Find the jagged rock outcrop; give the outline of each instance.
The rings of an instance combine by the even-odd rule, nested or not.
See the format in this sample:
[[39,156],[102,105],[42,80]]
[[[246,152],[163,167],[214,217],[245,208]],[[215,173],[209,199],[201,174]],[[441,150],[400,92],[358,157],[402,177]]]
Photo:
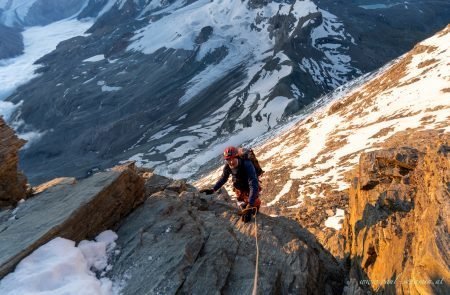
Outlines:
[[135,172],[133,164],[115,167],[109,171],[95,174],[89,178],[76,182],[67,179],[57,182],[52,186],[48,185],[41,193],[21,204],[7,216],[5,212],[0,216],[0,277],[5,276],[23,258],[40,246],[56,237],[62,237],[77,241],[94,236],[104,230],[112,228],[116,224],[134,208],[143,202],[144,196],[144,180]]
[[[124,281],[123,294],[250,294],[253,286],[256,256],[254,223],[241,223],[236,208],[226,201],[228,196],[207,196],[198,193],[195,188],[180,181],[174,181],[149,173],[147,177],[147,187],[153,191],[160,185],[158,191],[150,195],[143,205],[137,209],[125,219],[117,231],[119,237],[116,242],[120,253],[115,259],[113,269],[109,275],[115,281]],[[317,241],[310,233],[303,229],[295,222],[284,217],[272,218],[260,213],[257,220],[259,247],[259,267],[258,294],[340,294],[343,286],[343,272],[335,260]]]
[[18,171],[18,150],[24,145],[26,141],[18,138],[10,127],[6,125],[6,124],[0,116],[0,208],[15,205],[20,200],[26,197],[27,193],[27,179],[22,173]]
[[336,258],[343,262],[344,256],[344,237],[340,231],[326,226],[325,223],[328,218],[335,215],[337,211],[337,209],[348,210],[348,194],[345,192],[329,192],[325,198],[316,198],[312,199],[307,197],[304,200],[304,204],[299,209],[295,209],[295,220],[313,234],[324,247],[326,249]]
[[448,282],[450,275],[450,237],[448,232],[450,221],[449,215],[450,209],[450,155],[449,134],[433,134],[433,142],[423,140],[425,132],[419,136],[416,141],[404,134],[401,140],[409,139],[418,148],[398,147],[361,154],[359,170],[350,190],[349,211],[344,226],[344,231],[347,238],[346,249],[351,262],[350,279],[348,294],[355,294],[359,288],[383,294],[450,294]]

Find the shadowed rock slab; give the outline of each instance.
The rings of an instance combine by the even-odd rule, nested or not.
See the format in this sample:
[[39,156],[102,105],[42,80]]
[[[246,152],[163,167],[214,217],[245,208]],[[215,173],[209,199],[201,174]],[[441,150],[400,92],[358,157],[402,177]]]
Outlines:
[[89,178],[82,180],[77,183],[67,182],[51,187],[20,205],[16,211],[14,218],[4,221],[0,227],[0,277],[4,276],[11,271],[18,262],[40,246],[56,237],[62,237],[76,241],[91,237],[106,229],[110,229],[139,204],[143,202],[144,192],[144,181],[134,170],[132,164],[108,171],[96,174]]

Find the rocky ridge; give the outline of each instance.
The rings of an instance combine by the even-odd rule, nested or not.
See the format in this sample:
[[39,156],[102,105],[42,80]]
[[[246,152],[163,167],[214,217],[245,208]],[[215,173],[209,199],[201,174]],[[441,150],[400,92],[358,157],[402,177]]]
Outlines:
[[[108,171],[98,173],[82,181],[71,179],[59,179],[40,187],[42,191],[20,205],[13,211],[2,212],[0,219],[0,242],[1,248],[0,275],[3,276],[10,272],[18,261],[46,242],[58,236],[77,241],[94,236],[107,228],[115,230],[119,237],[116,241],[116,254],[112,259],[113,267],[105,276],[116,282],[121,282],[121,294],[172,294],[185,293],[194,294],[217,293],[231,294],[252,292],[256,255],[254,235],[256,228],[254,223],[243,224],[225,191],[219,196],[206,196],[198,193],[197,189],[182,181],[169,179],[145,170],[136,171],[130,164]],[[260,213],[256,220],[260,255],[258,289],[260,293],[278,293],[337,294],[342,291],[344,279],[342,269],[332,255],[325,250],[310,233],[291,220],[283,218],[271,218]]]
[[[227,294],[248,293],[252,290],[256,257],[255,242],[255,227],[254,223],[245,224],[241,222],[236,209],[227,199],[227,195],[211,196],[200,195],[195,188],[182,182],[173,182],[166,178],[149,173],[146,184],[153,191],[143,205],[127,217],[121,224],[117,231],[120,238],[116,241],[121,252],[115,259],[111,277],[116,280],[127,276],[126,285],[122,290],[123,294],[136,294],[144,292],[171,294],[180,293],[193,294],[218,293]],[[335,294],[341,293],[343,280],[341,269],[332,256],[324,250],[312,235],[290,220],[283,218],[271,218],[261,213],[257,218],[257,224],[259,247],[259,269],[258,292],[264,294],[280,293]]]
[[[281,132],[272,134],[264,144],[254,149],[266,172],[262,178],[262,197],[267,207],[261,209],[271,215],[280,215],[294,219],[314,235],[326,249],[348,267],[351,279],[345,294],[362,294],[366,292],[408,294],[447,294],[449,268],[448,253],[448,220],[447,205],[449,196],[448,175],[449,116],[448,51],[447,40],[450,32],[448,27],[433,37],[416,46],[412,51],[373,75],[356,82],[350,87],[318,101],[309,114],[298,118]],[[337,213],[338,208],[346,213],[344,229],[338,230],[325,226],[326,222]],[[195,183],[200,186],[209,186],[219,177],[219,169]]]
[[449,230],[450,194],[449,185],[450,181],[449,134],[423,132],[415,135],[410,133],[402,138],[401,146],[361,154],[359,168],[355,175],[349,195],[349,208],[343,231],[346,238],[345,250],[351,263],[350,270],[350,278],[358,282],[363,289],[379,293],[414,294],[447,294],[450,290],[448,283],[450,276],[450,241]]
[[[120,293],[125,294],[163,293],[167,294],[248,293],[252,290],[256,257],[255,236],[257,230],[260,255],[258,289],[262,294],[365,294],[369,293],[424,294],[446,294],[450,291],[446,282],[450,275],[449,242],[448,227],[449,223],[450,135],[435,129],[434,131],[404,132],[386,142],[386,146],[378,150],[361,154],[358,168],[354,172],[347,202],[345,191],[326,199],[307,199],[304,208],[297,209],[297,221],[282,215],[291,212],[281,208],[276,217],[265,215],[274,213],[273,208],[267,207],[256,217],[256,223],[241,223],[233,200],[223,188],[217,195],[206,196],[185,181],[170,179],[156,174],[149,169],[137,168],[131,163],[98,173],[79,181],[72,178],[59,178],[34,188],[34,197],[20,203],[14,210],[0,211],[0,276],[6,275],[21,259],[46,242],[58,236],[78,241],[94,236],[106,229],[114,229],[118,235],[116,252],[111,261],[113,267],[105,273],[114,282],[120,282]],[[338,207],[347,208],[343,230],[338,231],[323,228],[324,219],[334,214]]]
[[[263,190],[262,198],[269,207],[275,205],[279,208],[294,209],[300,208],[305,198],[314,199],[333,195],[348,188],[351,181],[350,175],[352,170],[358,163],[361,152],[382,148],[384,143],[392,141],[405,131],[438,130],[444,133],[449,133],[450,120],[448,116],[449,102],[449,66],[448,62],[449,52],[447,44],[450,39],[450,28],[447,27],[436,35],[420,43],[411,51],[379,71],[355,81],[333,93],[324,97],[312,104],[306,114],[298,116],[284,128],[271,134],[263,140],[254,142],[254,149],[266,173],[262,176]],[[217,180],[222,169],[218,168],[195,182],[199,186],[207,186]],[[432,82],[433,88],[427,88]]]
[[[254,223],[242,223],[233,202],[224,189],[219,195],[207,196],[199,193],[196,188],[181,180],[175,180],[160,176],[147,169],[136,169],[133,162],[102,172],[96,173],[86,179],[58,178],[33,188],[31,198],[19,203],[16,208],[0,211],[0,278],[13,270],[19,261],[44,244],[58,236],[78,242],[95,236],[106,229],[114,229],[119,236],[115,253],[112,258],[113,268],[107,270],[106,277],[120,284],[120,294],[133,294],[162,293],[166,294],[187,293],[191,294],[220,293],[229,294],[248,293],[253,289],[254,268],[256,261],[255,236],[258,232],[259,260],[259,279],[257,285],[260,293],[281,293],[336,294],[342,292],[344,279],[342,268],[332,255],[322,247],[312,234],[302,228],[295,222],[284,217],[274,218],[259,213]],[[18,139],[9,135],[6,145],[10,146]],[[9,149],[11,155],[16,155],[17,150]],[[15,134],[8,128],[8,134]]]

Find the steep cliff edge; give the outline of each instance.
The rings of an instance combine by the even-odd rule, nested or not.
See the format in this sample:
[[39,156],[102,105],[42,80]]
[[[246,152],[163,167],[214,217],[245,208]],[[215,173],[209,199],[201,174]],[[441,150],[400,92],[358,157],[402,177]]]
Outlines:
[[449,134],[430,131],[414,134],[405,132],[390,140],[389,145],[395,147],[361,154],[359,167],[350,189],[349,200],[349,212],[344,223],[344,232],[347,239],[345,247],[351,261],[350,276],[352,283],[347,291],[351,294],[357,293],[356,283],[364,289],[384,294],[450,294],[448,282],[450,278],[450,237],[448,231],[450,223],[449,213],[450,209],[450,157]]
[[19,162],[18,153],[19,149],[25,144],[25,141],[17,137],[14,132],[4,121],[0,116],[0,208],[15,205],[20,200],[26,197],[27,193],[27,179],[22,173],[18,171],[18,160]]

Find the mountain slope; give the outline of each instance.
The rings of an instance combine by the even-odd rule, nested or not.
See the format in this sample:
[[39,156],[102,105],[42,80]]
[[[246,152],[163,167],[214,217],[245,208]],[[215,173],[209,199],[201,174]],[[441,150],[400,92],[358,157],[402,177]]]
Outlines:
[[[40,135],[39,140],[29,144],[22,154],[22,166],[34,183],[62,174],[84,177],[93,169],[108,167],[118,162],[131,158],[166,175],[189,178],[204,164],[215,157],[227,144],[239,144],[273,129],[287,117],[298,112],[318,97],[377,65],[387,62],[385,55],[376,56],[367,65],[362,57],[372,43],[359,43],[358,37],[347,33],[347,17],[341,18],[310,1],[261,2],[257,1],[174,1],[162,2],[105,0],[86,2],[77,18],[91,17],[94,22],[87,35],[64,41],[53,52],[36,61],[40,66],[37,77],[19,89],[6,100],[17,105],[16,112],[9,119],[19,133],[35,133]],[[378,18],[369,19],[367,26],[377,26]],[[403,53],[404,47],[392,48],[390,52]],[[439,5],[430,3],[431,12],[438,11]],[[398,41],[410,47],[414,40]],[[389,32],[384,32],[380,42],[390,37]],[[443,9],[441,15],[448,16],[447,10]],[[368,10],[369,16],[378,14]]]
[[[450,133],[450,67],[448,63],[450,52],[447,45],[450,41],[450,25],[442,31],[419,44],[411,51],[377,73],[356,82],[347,89],[342,89],[333,95],[325,97],[316,103],[316,109],[307,115],[298,117],[291,127],[263,143],[255,150],[266,172],[263,177],[264,194],[263,198],[268,206],[287,207],[299,207],[303,202],[305,197],[311,198],[329,196],[330,192],[343,190],[349,187],[350,181],[345,176],[358,162],[360,153],[378,149],[384,142],[396,137],[402,130],[411,133],[421,130],[436,130],[441,133]],[[219,169],[211,175],[198,181],[198,185],[206,185],[218,177]]]
[[20,27],[41,25],[46,25],[51,23],[74,15],[84,8],[89,0],[66,0],[62,1],[58,0],[0,0],[0,22],[6,26],[11,27]]

